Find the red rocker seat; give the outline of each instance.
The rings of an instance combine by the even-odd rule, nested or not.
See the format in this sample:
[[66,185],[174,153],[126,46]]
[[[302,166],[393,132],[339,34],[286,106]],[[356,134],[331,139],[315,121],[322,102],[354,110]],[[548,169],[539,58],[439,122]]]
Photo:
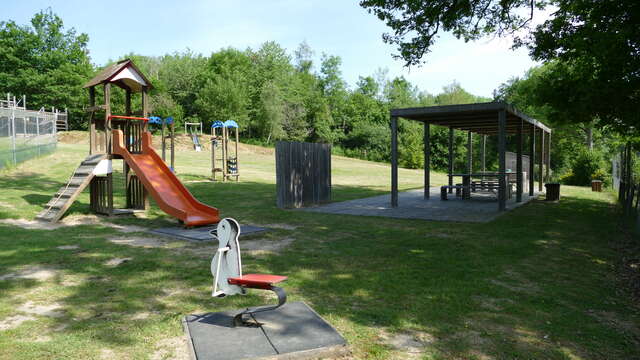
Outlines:
[[231,277],[227,279],[228,284],[240,286],[244,288],[249,288],[273,291],[277,296],[278,300],[278,304],[273,306],[266,306],[255,308],[248,308],[238,314],[234,317],[234,326],[248,326],[250,327],[259,326],[261,325],[258,323],[245,320],[244,316],[247,315],[253,316],[255,313],[274,310],[282,306],[286,301],[287,297],[284,289],[273,285],[284,281],[288,278],[285,276],[265,274],[246,274],[239,277]]
[[267,290],[271,290],[274,284],[282,282],[288,278],[286,276],[263,274],[246,274],[240,277],[228,278],[228,284],[236,285],[248,288],[260,289]]

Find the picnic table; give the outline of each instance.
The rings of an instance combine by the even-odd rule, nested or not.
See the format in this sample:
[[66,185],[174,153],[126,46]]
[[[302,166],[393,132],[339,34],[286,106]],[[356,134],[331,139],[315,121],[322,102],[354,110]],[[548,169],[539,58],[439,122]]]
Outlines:
[[[450,178],[457,177],[462,177],[462,199],[470,199],[472,185],[471,178],[480,178],[483,183],[485,178],[495,178],[499,181],[500,177],[512,175],[517,174],[514,172],[507,172],[503,173],[495,172],[479,172],[475,173],[455,173],[449,175]],[[453,183],[453,181],[450,182]]]

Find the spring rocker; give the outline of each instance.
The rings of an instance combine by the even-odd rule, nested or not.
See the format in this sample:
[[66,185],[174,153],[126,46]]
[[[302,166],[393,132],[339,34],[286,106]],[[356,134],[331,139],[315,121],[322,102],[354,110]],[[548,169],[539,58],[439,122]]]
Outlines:
[[[222,297],[239,294],[246,294],[246,289],[256,289],[273,291],[278,296],[278,304],[274,306],[266,306],[254,308],[248,308],[234,316],[234,326],[241,326],[256,327],[260,326],[253,314],[277,309],[285,304],[287,298],[284,289],[273,285],[287,280],[286,276],[262,274],[243,274],[240,249],[238,239],[240,232],[240,225],[234,218],[224,218],[218,225],[216,231],[212,231],[212,236],[218,239],[218,248],[211,262],[211,272],[214,277],[212,297]],[[248,315],[253,321],[245,320]]]
[[210,265],[210,270],[213,276],[212,295],[216,302],[228,296],[246,294],[249,289],[273,291],[278,299],[277,304],[231,310],[186,315],[182,322],[192,359],[201,360],[285,359],[305,359],[338,358],[350,354],[345,340],[332,326],[310,307],[302,301],[287,302],[285,290],[276,285],[286,280],[286,276],[267,274],[243,274],[240,245],[238,239],[241,233],[241,229],[237,221],[231,218],[223,218],[210,234],[218,244]]

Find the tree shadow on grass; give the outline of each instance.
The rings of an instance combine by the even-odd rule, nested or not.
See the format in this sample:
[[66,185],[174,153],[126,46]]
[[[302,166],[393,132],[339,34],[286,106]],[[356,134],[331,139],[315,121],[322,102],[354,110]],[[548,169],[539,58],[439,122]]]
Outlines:
[[[558,204],[531,203],[514,210],[492,222],[484,224],[467,224],[350,216],[279,210],[275,205],[275,185],[265,183],[242,182],[238,183],[188,183],[188,187],[199,200],[220,208],[224,216],[233,216],[242,222],[265,223],[280,222],[298,225],[298,230],[279,230],[276,234],[297,239],[290,247],[279,255],[245,257],[245,272],[263,272],[288,275],[290,280],[284,285],[294,300],[301,299],[311,304],[321,315],[341,319],[369,329],[387,328],[396,331],[425,331],[433,338],[426,346],[446,356],[456,357],[485,356],[503,357],[516,356],[563,358],[568,354],[626,357],[636,352],[624,335],[586,315],[588,309],[619,311],[617,306],[601,304],[602,297],[613,296],[606,268],[596,266],[596,260],[610,261],[611,255],[604,247],[611,228],[592,226],[613,221],[609,205],[595,200],[566,197]],[[113,244],[104,239],[116,233],[106,227],[90,226],[63,228],[52,231],[23,230],[1,225],[11,237],[2,243],[6,253],[0,255],[3,269],[33,264],[47,265],[80,279],[60,301],[68,312],[67,316],[54,320],[62,324],[73,323],[65,332],[87,337],[105,346],[134,345],[157,333],[159,324],[178,326],[177,319],[189,313],[233,309],[262,304],[266,301],[254,291],[250,296],[215,300],[210,298],[209,258],[170,249],[145,249]],[[374,336],[358,340],[355,329],[343,324],[343,329],[365,354],[368,342],[383,342]],[[133,258],[114,268],[104,264],[111,258]],[[79,251],[63,252],[54,247],[69,244],[79,245]],[[349,195],[364,192],[356,187],[335,188]],[[158,314],[145,320],[134,320],[139,312]],[[157,220],[127,219],[145,226]],[[25,289],[37,284],[19,283]],[[11,290],[11,284],[2,284],[4,290]],[[372,190],[367,195],[383,193]],[[582,331],[590,336],[577,336]]]

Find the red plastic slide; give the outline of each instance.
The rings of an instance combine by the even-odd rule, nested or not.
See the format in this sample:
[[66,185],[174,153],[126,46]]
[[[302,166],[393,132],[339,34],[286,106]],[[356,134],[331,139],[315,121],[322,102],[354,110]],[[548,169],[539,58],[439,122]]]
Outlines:
[[122,156],[127,163],[134,171],[144,186],[162,210],[168,214],[181,220],[187,227],[214,224],[220,221],[218,209],[203,204],[196,200],[156,153],[151,144],[151,134],[147,132],[142,133],[142,154],[132,154],[125,148],[122,130],[113,130],[113,153]]

